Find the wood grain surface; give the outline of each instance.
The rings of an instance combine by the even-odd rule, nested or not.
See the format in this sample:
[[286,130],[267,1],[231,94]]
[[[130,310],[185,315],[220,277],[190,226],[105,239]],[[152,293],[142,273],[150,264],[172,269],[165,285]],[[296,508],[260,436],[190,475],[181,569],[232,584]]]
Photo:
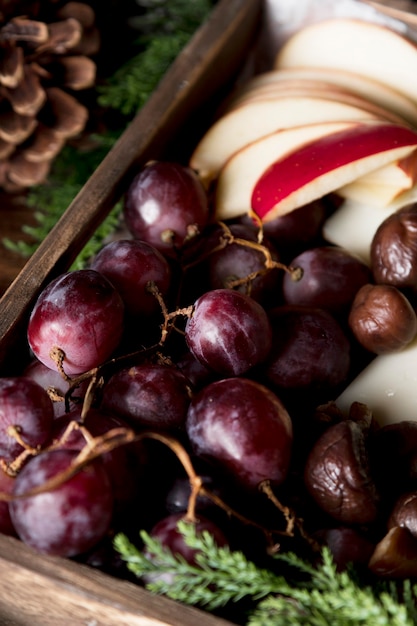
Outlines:
[[36,226],[36,221],[34,217],[33,210],[26,205],[24,195],[15,196],[4,193],[0,193],[0,296],[3,294],[25,264],[27,259],[20,254],[9,250],[2,244],[4,237],[16,242],[20,240],[25,241],[31,241],[31,237],[23,232],[22,227],[25,225]]
[[149,593],[136,584],[118,580],[103,574],[99,571],[72,561],[54,557],[41,556],[26,547],[18,540],[10,537],[0,536],[0,626],[198,626],[232,626],[231,622],[226,621],[210,614]]

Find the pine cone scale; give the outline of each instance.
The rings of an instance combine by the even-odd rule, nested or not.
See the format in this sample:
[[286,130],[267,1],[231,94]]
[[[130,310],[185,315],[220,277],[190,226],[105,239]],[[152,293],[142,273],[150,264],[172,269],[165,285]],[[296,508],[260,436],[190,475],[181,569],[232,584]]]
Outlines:
[[33,67],[24,65],[23,77],[15,89],[4,89],[5,96],[9,101],[14,111],[21,115],[32,116],[36,116],[46,101],[46,93],[42,86],[38,75]]
[[13,46],[4,46],[0,47],[0,84],[10,88],[16,88],[23,76],[23,72],[24,56],[22,48],[19,47]]
[[7,24],[0,29],[0,42],[21,41],[30,42],[37,45],[46,42],[48,38],[48,28],[45,23],[24,18],[14,18]]

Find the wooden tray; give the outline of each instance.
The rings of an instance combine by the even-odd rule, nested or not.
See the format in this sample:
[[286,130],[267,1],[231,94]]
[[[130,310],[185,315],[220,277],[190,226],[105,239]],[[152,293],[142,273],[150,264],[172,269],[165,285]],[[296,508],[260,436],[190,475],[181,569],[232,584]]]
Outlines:
[[[10,375],[21,370],[23,355],[27,354],[25,325],[34,301],[47,282],[67,269],[97,227],[124,192],[135,169],[151,158],[160,158],[175,145],[175,138],[181,146],[186,139],[203,131],[202,123],[207,117],[197,111],[208,111],[235,77],[257,35],[262,11],[262,0],[220,0],[209,18],[178,57],[149,100],[68,208],[63,216],[7,289],[0,300],[0,375]],[[33,552],[19,541],[0,535],[0,624],[8,625],[103,625],[155,626],[160,625],[183,626],[220,626],[227,623],[208,614],[152,595],[133,584],[116,580],[90,568],[63,559],[43,557]]]

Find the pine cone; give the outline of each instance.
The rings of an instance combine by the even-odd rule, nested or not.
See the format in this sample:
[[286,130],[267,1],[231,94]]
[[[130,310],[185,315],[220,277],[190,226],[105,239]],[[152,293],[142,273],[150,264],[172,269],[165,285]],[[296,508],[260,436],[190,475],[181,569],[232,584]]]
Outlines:
[[90,57],[97,53],[100,45],[100,37],[93,8],[84,2],[48,0],[33,2],[22,0],[0,0],[0,188],[6,191],[19,191],[45,181],[53,161],[68,139],[79,135],[85,128],[88,118],[88,109],[77,96],[79,91],[94,85],[96,76],[96,64]]

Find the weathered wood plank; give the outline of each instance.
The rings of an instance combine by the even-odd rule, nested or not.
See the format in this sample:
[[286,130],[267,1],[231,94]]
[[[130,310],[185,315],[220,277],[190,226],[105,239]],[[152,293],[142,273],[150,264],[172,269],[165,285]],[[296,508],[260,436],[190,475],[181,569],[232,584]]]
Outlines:
[[149,593],[137,585],[109,577],[96,570],[69,560],[39,555],[22,544],[19,540],[9,537],[0,536],[0,624],[11,626],[81,626],[194,626],[232,626],[230,622],[215,617],[210,614]]

